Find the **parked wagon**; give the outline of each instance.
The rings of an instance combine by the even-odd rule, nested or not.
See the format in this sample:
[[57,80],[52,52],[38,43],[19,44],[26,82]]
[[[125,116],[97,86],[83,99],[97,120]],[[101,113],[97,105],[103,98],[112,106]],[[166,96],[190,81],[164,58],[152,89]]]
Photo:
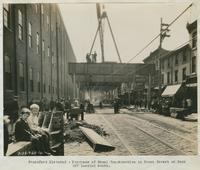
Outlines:
[[74,120],[72,119],[79,120],[80,118],[81,115],[81,120],[85,119],[83,117],[84,111],[78,107],[76,107],[72,108],[68,113],[67,111],[67,119],[70,120]]

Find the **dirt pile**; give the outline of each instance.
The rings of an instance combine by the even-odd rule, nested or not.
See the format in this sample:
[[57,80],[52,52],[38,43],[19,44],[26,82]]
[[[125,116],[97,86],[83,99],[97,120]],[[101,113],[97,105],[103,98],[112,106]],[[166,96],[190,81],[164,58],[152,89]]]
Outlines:
[[65,126],[64,129],[65,137],[65,141],[66,143],[75,142],[80,142],[80,143],[85,141],[86,139],[86,138],[82,132],[81,131],[79,127],[80,126],[92,129],[97,133],[102,136],[106,136],[108,135],[104,129],[103,128],[96,125],[89,124],[85,122],[84,122],[70,121],[72,122],[68,122]]

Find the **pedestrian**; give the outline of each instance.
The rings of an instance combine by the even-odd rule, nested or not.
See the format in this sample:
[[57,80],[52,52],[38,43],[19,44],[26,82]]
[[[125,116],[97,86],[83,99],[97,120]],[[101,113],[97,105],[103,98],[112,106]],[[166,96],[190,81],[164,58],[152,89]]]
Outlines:
[[90,55],[91,54],[87,53],[86,58],[87,63],[91,63],[91,60]]
[[80,105],[81,115],[81,120],[84,120],[84,109],[85,107],[83,103],[81,101]]
[[92,63],[96,63],[96,60],[97,54],[95,50],[94,53],[92,55]]
[[99,106],[101,110],[103,107],[102,101],[100,101]]
[[116,115],[117,111],[117,107],[116,100],[113,101],[114,112]]

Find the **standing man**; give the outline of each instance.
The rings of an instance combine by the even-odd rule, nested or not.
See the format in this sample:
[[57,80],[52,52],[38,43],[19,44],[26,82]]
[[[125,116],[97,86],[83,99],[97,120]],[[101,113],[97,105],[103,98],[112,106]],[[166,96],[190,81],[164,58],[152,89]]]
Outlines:
[[92,63],[96,63],[96,60],[97,54],[95,50],[92,56]]
[[81,120],[84,120],[84,113],[85,107],[82,101],[80,104],[81,116]]

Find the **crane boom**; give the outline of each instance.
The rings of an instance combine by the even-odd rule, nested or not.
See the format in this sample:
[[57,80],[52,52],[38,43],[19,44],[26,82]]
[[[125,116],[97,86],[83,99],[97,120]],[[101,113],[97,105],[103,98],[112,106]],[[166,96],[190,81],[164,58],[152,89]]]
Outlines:
[[99,24],[99,32],[100,42],[101,48],[102,62],[104,62],[104,38],[102,24],[102,20],[101,7],[99,3],[96,4],[97,13],[97,17]]

